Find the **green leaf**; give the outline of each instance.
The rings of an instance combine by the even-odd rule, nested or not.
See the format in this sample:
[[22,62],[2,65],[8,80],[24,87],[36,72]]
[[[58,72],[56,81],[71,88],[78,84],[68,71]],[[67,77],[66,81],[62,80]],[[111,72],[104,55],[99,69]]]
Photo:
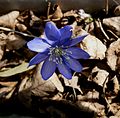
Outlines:
[[0,72],[0,77],[8,77],[21,73],[25,72],[34,68],[36,66],[32,66],[28,67],[29,63],[25,62],[22,63],[22,64],[13,68],[3,71]]

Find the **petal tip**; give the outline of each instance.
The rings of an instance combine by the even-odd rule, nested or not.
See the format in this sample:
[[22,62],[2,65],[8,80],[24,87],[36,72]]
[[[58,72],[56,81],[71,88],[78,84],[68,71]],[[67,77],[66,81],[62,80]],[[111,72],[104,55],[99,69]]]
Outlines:
[[43,75],[42,78],[44,80],[48,80],[50,78],[45,78]]
[[33,64],[30,62],[29,61],[28,67],[33,66],[31,65],[35,65]]
[[66,79],[70,80],[72,79],[72,76]]
[[56,68],[56,63],[55,63],[51,61],[49,61],[49,58],[45,60],[42,66],[41,71],[42,78],[45,80],[49,79],[53,74],[55,72]]
[[89,59],[90,57],[90,55],[86,52],[85,58],[83,59]]

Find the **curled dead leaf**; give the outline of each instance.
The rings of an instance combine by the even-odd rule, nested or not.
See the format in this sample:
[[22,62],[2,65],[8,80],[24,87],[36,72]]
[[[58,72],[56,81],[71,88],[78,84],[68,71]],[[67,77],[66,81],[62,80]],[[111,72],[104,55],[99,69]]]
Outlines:
[[17,67],[7,69],[3,71],[0,71],[0,77],[8,77],[21,73],[28,71],[34,68],[36,66],[32,66],[28,68],[28,64],[29,65],[27,62],[23,62],[21,65],[15,66]]
[[71,88],[76,89],[82,94],[83,94],[82,90],[81,89],[79,84],[78,86],[78,79],[80,79],[76,76],[73,76],[71,80],[66,79],[63,75],[62,77],[64,80],[65,85],[68,86],[73,87]]
[[94,91],[89,91],[86,95],[82,96],[84,95],[80,95],[79,94],[78,99],[84,101],[82,100],[87,101],[91,101],[93,99],[97,99],[95,100],[99,99],[99,93],[97,91],[93,90]]
[[78,17],[78,15],[75,10],[71,10],[69,11],[68,11],[64,13],[64,17],[72,16],[77,17]]
[[54,7],[54,11],[55,10],[53,14],[48,17],[48,18],[58,20],[61,18],[62,18],[63,14],[61,9],[59,5],[55,5]]
[[116,17],[112,17],[103,19],[103,24],[106,26],[116,34],[116,35],[120,36],[120,16]]
[[[105,80],[107,83],[108,79],[107,78],[109,74],[106,70],[102,69],[101,69],[96,66],[97,67],[93,68],[92,73],[92,78],[91,76],[92,81],[93,81],[99,85],[102,86],[104,86],[104,84]],[[106,84],[105,86],[106,87]]]
[[104,115],[104,111],[105,113],[104,109],[104,105],[102,105],[96,102],[91,102],[87,101],[89,102],[83,101],[77,101],[77,105],[81,108],[82,108],[82,110],[89,112],[94,112],[95,114],[93,115],[97,116],[95,115],[100,115],[100,116]]
[[13,11],[9,13],[0,17],[0,25],[12,28],[14,28],[16,23],[17,23],[17,20],[16,20],[19,15],[19,11]]
[[12,95],[15,89],[15,87],[2,87],[4,88],[0,88],[0,98],[9,99]]
[[10,99],[14,92],[16,88],[14,87],[8,94],[6,97],[6,99]]
[[31,79],[26,76],[25,79],[24,77],[20,84],[19,88],[19,92],[21,92],[28,89],[32,86],[32,82]]
[[0,60],[1,60],[4,54],[4,47],[2,46],[0,46]]
[[52,76],[49,78],[52,83],[54,84],[58,91],[63,92],[64,90],[64,89],[61,82],[58,77],[57,74],[54,73],[53,76]]
[[113,82],[114,86],[114,90],[113,90],[116,95],[117,95],[120,89],[118,78],[115,76],[114,75]]
[[[43,79],[40,73],[42,65],[42,63],[38,65],[34,74],[34,78],[32,86],[32,92],[35,96],[44,97],[42,98],[47,97],[48,97],[52,95],[52,93],[54,93],[56,89],[56,86],[52,83],[54,82],[50,80],[52,79],[44,80]],[[57,79],[59,79],[55,77],[58,77],[54,74],[55,75],[51,76],[51,78],[54,77]]]
[[108,49],[106,54],[107,62],[110,67],[113,71],[118,70],[116,71],[120,72],[120,39],[117,39],[119,40],[112,42],[114,43],[111,43]]
[[120,15],[120,5],[119,5],[115,8],[114,13],[117,17],[118,16]]
[[9,33],[7,39],[6,48],[10,50],[20,49],[20,48],[24,46],[26,42],[23,38],[22,36],[12,33]]
[[17,82],[0,82],[0,85],[8,87],[12,87],[16,86]]
[[[88,37],[87,35],[81,43],[80,42],[80,47],[88,53],[89,53],[91,59],[104,59],[105,57],[106,47],[99,39],[94,36],[90,35],[88,35]],[[87,33],[85,31],[81,31],[81,35],[85,35]]]
[[4,88],[0,88],[0,94],[4,93],[5,92],[6,93],[11,91],[12,89],[12,87],[2,87]]
[[17,27],[19,31],[23,32],[27,30],[27,28],[24,24],[18,23],[17,22],[16,27]]
[[3,34],[5,33],[0,33],[0,60],[1,60],[4,54],[4,48],[6,43],[7,35]]
[[27,107],[30,108],[31,106],[31,100],[32,102],[31,96],[32,92],[31,94],[32,81],[33,82],[31,78],[30,80],[30,78],[26,76],[25,78],[22,78],[22,80],[19,86],[18,95],[19,100],[23,103],[21,104],[23,104]]

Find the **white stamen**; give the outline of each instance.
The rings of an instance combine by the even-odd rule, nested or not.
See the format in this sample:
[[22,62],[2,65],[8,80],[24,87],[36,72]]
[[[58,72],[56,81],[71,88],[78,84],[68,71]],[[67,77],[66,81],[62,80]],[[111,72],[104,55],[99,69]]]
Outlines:
[[50,55],[49,60],[50,61],[52,61],[56,63],[57,64],[62,64],[63,61],[62,56],[63,56],[67,59],[69,59],[68,55],[67,57],[68,54],[66,53],[70,53],[70,54],[73,52],[66,50],[68,49],[65,50],[61,48],[63,47],[59,47],[58,46],[54,47],[48,49],[50,50],[48,54]]
[[66,48],[65,52],[68,52],[65,54],[69,54],[67,53],[72,54],[72,51],[68,51]]

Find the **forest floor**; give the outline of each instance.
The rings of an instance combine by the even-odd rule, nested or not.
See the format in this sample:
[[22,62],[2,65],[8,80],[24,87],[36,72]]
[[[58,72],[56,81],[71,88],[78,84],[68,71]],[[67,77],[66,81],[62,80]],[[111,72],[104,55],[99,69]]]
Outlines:
[[[71,118],[75,117],[84,118],[120,118],[120,63],[120,6],[114,7],[110,9],[98,11],[90,14],[85,12],[83,9],[76,10],[72,10],[65,12],[63,12],[59,5],[53,5],[52,9],[49,2],[47,13],[43,15],[30,10],[20,11],[11,11],[10,13],[0,16],[0,118],[42,118]],[[88,33],[89,35],[80,43],[77,46],[89,53],[90,58],[86,60],[81,59],[78,61],[82,64],[83,68],[82,72],[78,73],[73,73],[72,80],[68,80],[64,77],[57,71],[53,75],[51,78],[46,81],[42,79],[40,74],[41,64],[36,65],[28,68],[29,61],[36,53],[29,50],[26,44],[35,37],[42,37],[46,21],[51,21],[55,23],[58,28],[60,28],[66,25],[71,25],[73,28],[73,38]]]

